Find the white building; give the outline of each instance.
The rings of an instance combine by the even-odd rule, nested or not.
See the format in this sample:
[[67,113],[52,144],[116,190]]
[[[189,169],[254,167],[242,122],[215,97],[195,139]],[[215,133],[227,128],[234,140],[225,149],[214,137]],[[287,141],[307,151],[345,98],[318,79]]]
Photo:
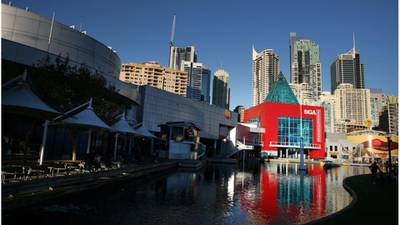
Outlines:
[[351,161],[353,153],[357,151],[360,147],[348,140],[347,139],[346,134],[335,133],[331,133],[327,132],[326,135],[326,140],[325,144],[326,152],[326,158],[333,159],[335,159],[341,162],[347,161]]
[[298,100],[298,102],[304,105],[315,105],[316,103],[315,99],[313,96],[312,90],[309,84],[307,83],[295,84],[297,83],[290,83],[289,85],[295,95]]
[[171,68],[178,70],[184,70],[182,66],[182,61],[193,62],[197,62],[197,57],[196,53],[195,48],[194,46],[188,46],[183,48],[181,47],[170,46],[169,66]]
[[325,127],[325,131],[327,132],[334,133],[335,131],[335,126],[334,128],[335,120],[335,105],[336,99],[335,101],[335,96],[330,94],[330,92],[322,92],[321,96],[319,98],[318,105],[324,107],[324,113]]
[[343,83],[345,84],[339,84],[337,88],[334,93],[335,99],[336,100],[335,107],[335,121],[338,125],[343,124],[354,126],[364,126],[364,122],[371,119],[370,89],[362,89],[354,88],[352,84]]
[[257,52],[253,46],[252,51],[252,88],[253,106],[262,103],[267,95],[272,84],[278,79],[279,71],[279,58],[277,54],[271,49],[266,49],[261,52]]

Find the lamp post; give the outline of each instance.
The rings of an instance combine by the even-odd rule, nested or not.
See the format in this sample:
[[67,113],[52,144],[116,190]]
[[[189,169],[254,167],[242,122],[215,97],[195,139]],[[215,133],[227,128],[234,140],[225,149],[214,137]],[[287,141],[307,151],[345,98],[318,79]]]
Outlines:
[[389,173],[393,172],[392,171],[392,167],[391,156],[391,136],[389,133],[387,136],[388,155],[389,159]]

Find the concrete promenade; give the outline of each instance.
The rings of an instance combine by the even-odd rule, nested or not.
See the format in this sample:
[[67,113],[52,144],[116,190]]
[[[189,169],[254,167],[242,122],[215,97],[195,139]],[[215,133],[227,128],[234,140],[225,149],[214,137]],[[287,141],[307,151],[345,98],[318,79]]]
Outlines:
[[44,179],[40,179],[18,183],[2,185],[2,206],[3,210],[11,210],[17,208],[26,207],[44,201],[53,199],[70,194],[76,193],[87,190],[98,188],[104,185],[136,178],[143,177],[150,174],[167,171],[169,170],[178,168],[178,161],[168,161],[164,162],[129,166],[117,169],[80,174],[54,177]]
[[349,191],[352,196],[353,200],[349,206],[338,212],[318,220],[306,224],[308,225],[328,225],[349,224],[372,225],[385,225],[398,224],[398,181],[387,179],[377,180],[374,184],[373,181],[372,175],[363,175],[348,177],[343,182],[343,186]]

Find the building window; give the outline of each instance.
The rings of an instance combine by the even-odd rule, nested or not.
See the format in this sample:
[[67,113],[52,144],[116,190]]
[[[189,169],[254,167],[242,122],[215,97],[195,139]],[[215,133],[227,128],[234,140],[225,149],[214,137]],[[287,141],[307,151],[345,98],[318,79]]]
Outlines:
[[259,117],[257,117],[255,118],[249,119],[248,122],[250,124],[256,124],[257,127],[260,127],[260,121]]
[[313,143],[313,127],[312,120],[303,118],[304,119],[289,117],[278,117],[278,139],[279,143],[284,143],[288,145],[295,145],[300,146],[300,141],[302,135],[303,141],[304,147]]

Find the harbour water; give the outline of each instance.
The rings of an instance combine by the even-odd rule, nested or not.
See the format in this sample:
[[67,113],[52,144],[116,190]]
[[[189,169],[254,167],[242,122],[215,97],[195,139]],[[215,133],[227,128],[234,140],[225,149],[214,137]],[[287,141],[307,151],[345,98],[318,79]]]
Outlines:
[[143,225],[152,224],[257,224],[302,224],[331,214],[347,206],[352,200],[350,195],[342,186],[343,179],[349,176],[367,173],[367,168],[361,167],[342,167],[326,170],[319,164],[307,165],[306,171],[300,171],[297,164],[277,163],[258,164],[245,165],[209,165],[199,172],[175,171],[122,184],[113,185],[34,206],[28,209],[24,209],[3,213],[3,224],[72,224],[76,225],[85,224],[117,224],[130,225],[139,224]]

